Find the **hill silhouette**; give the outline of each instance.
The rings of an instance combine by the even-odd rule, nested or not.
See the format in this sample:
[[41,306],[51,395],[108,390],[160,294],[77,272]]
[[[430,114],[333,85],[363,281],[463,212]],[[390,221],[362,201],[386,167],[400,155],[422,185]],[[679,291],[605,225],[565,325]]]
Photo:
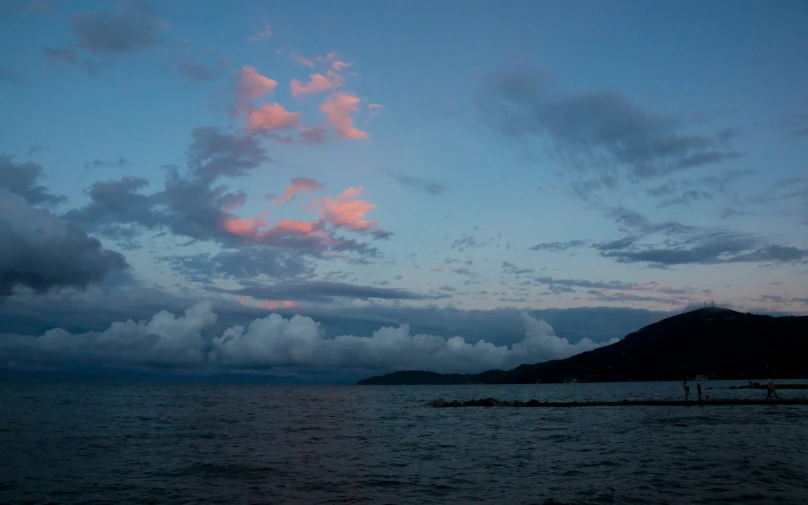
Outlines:
[[803,378],[808,376],[808,316],[800,317],[791,316],[777,317],[736,312],[728,309],[709,307],[680,314],[647,326],[628,335],[619,342],[564,359],[520,366],[511,370],[493,370],[475,374],[442,374],[425,371],[400,371],[359,381],[360,385],[434,384],[513,384],[542,382],[551,383],[573,379],[590,382],[679,380],[704,375],[725,379],[766,378]]

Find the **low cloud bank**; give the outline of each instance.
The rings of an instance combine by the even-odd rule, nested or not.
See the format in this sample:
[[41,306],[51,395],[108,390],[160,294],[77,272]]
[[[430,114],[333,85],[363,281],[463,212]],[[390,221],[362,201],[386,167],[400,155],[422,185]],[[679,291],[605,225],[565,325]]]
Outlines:
[[404,369],[417,369],[441,372],[478,372],[489,369],[512,368],[521,364],[563,358],[617,341],[597,343],[585,337],[574,343],[556,335],[551,325],[524,312],[521,316],[525,327],[525,339],[510,346],[498,346],[483,340],[468,342],[457,336],[447,338],[422,334],[411,335],[409,325],[379,328],[368,337],[345,335],[328,338],[318,322],[309,317],[297,315],[287,318],[275,313],[255,320],[246,326],[236,325],[214,335],[209,334],[218,319],[208,301],[195,304],[178,317],[163,310],[148,320],[116,322],[104,331],[72,334],[62,329],[52,329],[39,336],[23,335],[0,335],[0,366],[11,368],[78,366],[129,366],[184,369],[245,370],[297,369],[302,372],[338,372],[342,370],[362,370],[382,372]]

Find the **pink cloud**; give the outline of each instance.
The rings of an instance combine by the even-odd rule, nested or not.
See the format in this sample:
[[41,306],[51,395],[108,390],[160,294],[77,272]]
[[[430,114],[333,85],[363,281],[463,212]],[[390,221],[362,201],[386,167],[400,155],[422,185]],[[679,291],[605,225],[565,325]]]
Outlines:
[[370,116],[373,117],[377,115],[383,109],[383,105],[379,104],[372,103],[368,105],[369,113],[370,111]]
[[368,137],[367,133],[360,130],[353,126],[353,118],[350,114],[359,110],[360,99],[353,95],[348,94],[344,92],[336,92],[318,107],[326,116],[326,123],[330,124],[342,139],[347,140],[364,139]]
[[272,31],[270,25],[265,23],[262,29],[256,34],[247,38],[248,43],[254,43],[259,41],[272,35]]
[[306,177],[299,177],[291,179],[291,184],[284,192],[283,197],[275,199],[275,203],[279,205],[286,201],[291,200],[296,193],[302,191],[309,193],[312,191],[325,188],[325,185],[314,179]]
[[279,301],[275,300],[261,300],[261,306],[269,310],[275,310],[279,308],[290,308],[296,306],[295,302],[288,300]]
[[244,104],[273,92],[278,82],[259,74],[254,67],[243,66],[238,75],[237,99],[240,104]]
[[296,53],[292,53],[292,59],[301,65],[311,68],[314,67],[315,63],[320,63],[335,60],[337,56],[335,52],[331,52],[326,55],[322,56],[315,56],[311,58],[307,58],[303,56]]
[[378,220],[365,220],[366,214],[373,210],[376,206],[367,201],[354,199],[362,195],[363,187],[351,187],[339,195],[333,198],[327,197],[320,200],[316,199],[312,201],[310,208],[319,208],[320,218],[335,227],[341,227],[358,232],[367,231],[378,224]]
[[310,81],[305,84],[294,78],[290,83],[290,87],[293,97],[303,94],[309,94],[321,92],[332,88],[341,86],[343,82],[342,77],[332,71],[328,71],[325,75],[315,73],[310,75]]
[[284,107],[277,103],[264,103],[259,108],[251,110],[247,118],[248,128],[249,132],[262,131],[281,130],[296,127],[301,124],[301,114],[298,112],[288,112]]
[[269,211],[265,211],[253,218],[242,219],[225,216],[220,220],[221,229],[233,235],[244,236],[253,236],[260,228],[268,226],[268,223],[262,219],[268,215],[269,215]]
[[335,71],[339,71],[343,69],[343,68],[347,68],[352,66],[352,64],[343,62],[338,60],[332,63],[332,69]]
[[445,269],[442,267],[437,267],[430,270],[433,272],[441,272]]
[[295,54],[293,54],[292,57],[293,60],[302,65],[310,68],[314,66],[314,61],[305,57],[301,55]]

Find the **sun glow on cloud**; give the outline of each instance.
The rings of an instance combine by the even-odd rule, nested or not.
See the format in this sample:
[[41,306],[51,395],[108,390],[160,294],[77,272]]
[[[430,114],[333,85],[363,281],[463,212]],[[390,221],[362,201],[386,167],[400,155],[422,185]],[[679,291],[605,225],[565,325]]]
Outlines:
[[[304,209],[309,212],[318,212],[319,220],[307,221],[292,219],[279,219],[272,227],[266,219],[270,211],[264,211],[252,218],[238,218],[227,212],[221,219],[219,225],[222,231],[230,235],[242,237],[249,243],[255,244],[274,243],[285,238],[313,239],[324,247],[337,245],[340,241],[332,234],[335,229],[342,229],[360,234],[372,232],[379,238],[390,234],[378,228],[379,220],[370,220],[365,217],[377,206],[359,198],[363,191],[363,187],[351,187],[334,197],[315,198]],[[309,192],[313,190],[325,188],[322,184],[312,178],[295,178],[285,192],[283,199],[276,199],[276,203],[282,203],[301,191]]]

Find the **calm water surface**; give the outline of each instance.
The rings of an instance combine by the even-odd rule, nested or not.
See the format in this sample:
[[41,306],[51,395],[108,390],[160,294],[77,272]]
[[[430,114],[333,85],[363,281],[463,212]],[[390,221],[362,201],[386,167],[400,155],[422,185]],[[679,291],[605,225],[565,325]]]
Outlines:
[[[0,503],[364,503],[429,504],[433,503],[550,504],[808,503],[808,408],[799,406],[579,408],[573,409],[520,409],[498,408],[436,409],[426,406],[433,398],[462,399],[481,398],[559,400],[681,398],[680,383],[578,384],[511,386],[413,386],[409,387],[104,384],[0,383]],[[765,397],[765,391],[729,390],[727,382],[705,382],[705,391],[715,397]],[[808,391],[782,390],[781,397],[804,397]]]

